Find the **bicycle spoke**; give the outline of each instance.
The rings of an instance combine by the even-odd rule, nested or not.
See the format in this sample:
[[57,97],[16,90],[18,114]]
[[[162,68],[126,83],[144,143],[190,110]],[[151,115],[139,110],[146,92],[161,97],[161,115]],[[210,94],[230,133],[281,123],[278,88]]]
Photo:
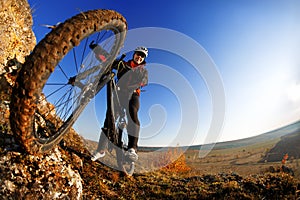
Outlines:
[[80,66],[82,65],[84,58],[86,49],[88,42],[89,38],[88,36],[85,40],[84,50],[83,51],[81,59]]
[[61,87],[57,89],[51,93],[49,94],[47,94],[46,99],[47,99],[53,95],[54,94],[61,90],[69,84],[66,84]]
[[96,43],[100,43],[98,42],[101,41],[104,37],[105,34],[102,35],[101,38],[99,38],[101,34],[99,32],[97,35]]
[[72,50],[73,54],[74,62],[76,69],[76,73],[80,72],[79,71],[78,65],[76,57],[76,52],[74,51],[76,51],[74,47]]
[[102,44],[103,48],[107,47],[109,44],[110,42],[111,44],[111,41],[115,38],[109,37],[110,38],[106,39],[104,44]]
[[65,77],[67,81],[68,79],[68,77],[64,71],[60,64],[57,65]]
[[73,98],[70,98],[71,94],[70,92],[67,98],[67,101],[65,101],[65,106],[64,104],[62,111],[60,112],[65,114],[60,117],[65,121],[66,117],[71,111],[73,107],[71,103],[71,106],[69,106],[70,104],[71,101],[72,103]]
[[[67,106],[69,102],[73,100],[73,98],[70,98],[72,91],[71,93],[72,88],[70,88],[68,92],[61,97],[55,104],[55,107],[60,108],[62,108],[66,107],[66,104]],[[58,109],[57,114],[59,117],[61,112],[62,113],[63,112],[59,110],[63,110],[62,109]]]

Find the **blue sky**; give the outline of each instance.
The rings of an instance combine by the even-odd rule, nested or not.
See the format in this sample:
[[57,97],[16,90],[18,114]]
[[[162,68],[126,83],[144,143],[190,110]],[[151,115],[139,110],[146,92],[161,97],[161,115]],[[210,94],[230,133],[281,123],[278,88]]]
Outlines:
[[[212,60],[221,80],[225,95],[225,119],[221,122],[222,128],[213,139],[217,141],[226,141],[253,136],[269,131],[298,120],[300,116],[300,55],[300,2],[288,0],[252,0],[240,1],[236,0],[226,1],[204,0],[184,1],[141,1],[129,0],[125,1],[107,0],[75,0],[71,2],[52,0],[28,0],[33,10],[34,31],[39,42],[49,30],[41,24],[53,25],[83,11],[94,9],[112,9],[121,13],[127,19],[129,32],[141,28],[154,27],[163,28],[183,35],[202,46],[208,57]],[[153,81],[145,88],[146,92],[142,93],[140,117],[142,125],[140,145],[154,146],[169,145],[186,145],[206,143],[213,114],[217,115],[218,110],[213,110],[212,92],[209,88],[209,77],[199,76],[191,63],[181,56],[175,53],[160,49],[151,48],[147,62],[150,73],[157,81]],[[77,125],[80,133],[89,138],[98,139],[104,116],[105,108],[100,99],[95,101]],[[186,48],[186,54],[195,55],[199,53],[185,47],[185,41],[177,41],[178,48]],[[182,82],[176,86],[177,79],[179,74],[183,77]],[[189,122],[191,126],[181,129],[181,124]],[[148,39],[153,41],[158,38],[146,34]],[[172,81],[161,85],[165,77]],[[192,102],[196,101],[197,105],[186,103],[190,100]],[[165,74],[160,74],[160,69],[164,69]],[[182,83],[186,83],[187,88],[182,88]],[[95,120],[91,120],[91,113],[93,113]],[[189,99],[185,100],[186,95]]]

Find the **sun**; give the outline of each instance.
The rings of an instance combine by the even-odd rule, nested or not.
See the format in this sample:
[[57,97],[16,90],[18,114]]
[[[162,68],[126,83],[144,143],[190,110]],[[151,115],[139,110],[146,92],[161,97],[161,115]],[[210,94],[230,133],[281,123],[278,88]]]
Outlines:
[[293,102],[297,102],[300,101],[300,84],[294,84],[290,85],[287,89],[287,91],[288,99]]

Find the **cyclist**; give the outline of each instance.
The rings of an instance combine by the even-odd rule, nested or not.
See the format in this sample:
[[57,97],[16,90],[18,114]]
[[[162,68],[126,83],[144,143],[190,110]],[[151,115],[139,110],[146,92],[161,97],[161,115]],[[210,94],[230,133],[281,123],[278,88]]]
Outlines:
[[[117,86],[119,89],[118,93],[120,101],[122,107],[126,109],[126,113],[128,122],[127,126],[128,140],[128,150],[125,154],[133,161],[137,161],[138,159],[137,151],[139,134],[140,130],[140,122],[138,117],[138,113],[140,105],[140,99],[141,87],[147,85],[148,81],[148,74],[145,68],[146,63],[145,59],[148,55],[148,49],[145,47],[137,47],[134,51],[133,57],[128,61],[119,61],[112,64],[117,71],[117,80],[118,78]],[[95,161],[105,156],[105,151],[107,147],[108,140],[106,136],[107,128],[107,119],[104,123],[104,128],[102,128],[102,133],[100,137],[97,150],[93,154],[92,160]]]

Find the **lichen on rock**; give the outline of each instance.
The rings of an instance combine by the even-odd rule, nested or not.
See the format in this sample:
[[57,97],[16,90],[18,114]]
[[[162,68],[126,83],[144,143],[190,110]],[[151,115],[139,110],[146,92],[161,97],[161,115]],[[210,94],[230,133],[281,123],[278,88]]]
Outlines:
[[[30,6],[26,0],[2,0],[0,3],[0,66],[0,74],[11,71],[21,66],[19,64],[24,62],[27,55],[30,54],[36,43],[36,39],[34,34],[32,30],[33,22],[31,10]],[[12,60],[16,62],[8,62]]]

